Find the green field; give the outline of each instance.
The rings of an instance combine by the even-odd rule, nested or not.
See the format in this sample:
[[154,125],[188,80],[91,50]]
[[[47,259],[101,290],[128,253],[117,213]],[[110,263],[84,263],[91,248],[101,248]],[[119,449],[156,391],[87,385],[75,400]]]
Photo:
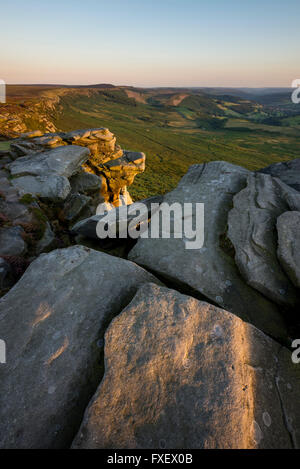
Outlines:
[[[9,122],[22,121],[27,131],[38,130],[45,131],[49,123],[54,125],[60,132],[86,128],[107,127],[116,135],[118,143],[125,149],[144,152],[147,156],[146,171],[135,179],[134,183],[130,188],[130,192],[135,200],[172,190],[191,165],[216,160],[224,160],[255,170],[276,162],[300,157],[300,107],[291,103],[290,92],[268,93],[264,96],[245,93],[234,89],[211,89],[167,88],[145,89],[129,87],[115,87],[111,85],[95,85],[94,87],[22,86],[9,85],[7,104],[0,105],[0,137],[0,151],[7,150],[9,143],[2,140],[14,138],[13,127],[9,128]],[[51,106],[45,105],[45,99],[50,100]]]
[[0,151],[5,151],[9,150],[10,144],[9,140],[7,143],[6,141],[2,142],[0,140]]
[[[146,152],[147,162],[145,173],[137,177],[130,188],[130,192],[135,200],[172,190],[190,165],[216,160],[223,160],[241,165],[254,171],[275,162],[297,158],[300,154],[300,130],[296,127],[280,127],[257,124],[252,120],[245,120],[244,116],[225,118],[229,111],[220,111],[220,116],[213,115],[216,109],[215,103],[210,107],[209,100],[184,100],[178,107],[161,104],[156,100],[154,105],[152,98],[145,104],[137,102],[133,98],[128,98],[123,90],[97,94],[93,97],[81,96],[67,96],[62,99],[59,111],[55,117],[55,123],[59,129],[66,131],[80,128],[99,127],[107,127],[117,136],[118,142],[124,149]],[[215,129],[212,128],[218,120],[226,120],[226,126]]]

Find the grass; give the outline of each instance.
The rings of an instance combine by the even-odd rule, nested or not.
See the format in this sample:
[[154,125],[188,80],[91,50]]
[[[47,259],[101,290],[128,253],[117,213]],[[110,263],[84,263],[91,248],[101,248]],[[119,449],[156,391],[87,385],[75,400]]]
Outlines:
[[10,142],[8,141],[0,141],[0,151],[8,151],[10,147]]
[[[256,170],[275,162],[292,159],[300,155],[300,133],[298,129],[275,127],[253,123],[246,120],[239,123],[237,119],[231,119],[233,126],[234,122],[237,127],[214,130],[209,130],[209,125],[202,131],[206,121],[200,118],[201,128],[197,127],[196,111],[180,106],[178,108],[137,103],[133,106],[117,100],[112,100],[100,94],[92,100],[87,97],[65,97],[62,101],[61,110],[56,119],[56,125],[61,129],[66,131],[78,128],[99,127],[107,127],[117,136],[118,142],[125,149],[145,152],[147,156],[146,169],[145,173],[136,177],[134,183],[130,188],[130,192],[135,200],[172,190],[191,164],[222,160],[241,165],[252,170]],[[176,118],[177,127],[173,126]]]
[[[175,90],[137,90],[138,96],[144,98],[137,101],[121,88],[86,90],[82,93],[76,90],[61,96],[60,104],[48,113],[49,120],[54,123],[59,130],[66,131],[84,128],[107,127],[115,134],[122,148],[147,153],[146,171],[135,178],[134,184],[129,189],[134,200],[140,199],[172,190],[191,165],[217,160],[223,160],[243,166],[251,170],[259,169],[272,163],[300,157],[300,105],[298,116],[293,107],[293,114],[289,114],[289,105],[285,105],[284,109],[265,106],[254,102],[228,96],[195,95],[194,92]],[[11,87],[9,92],[14,103],[23,98],[37,100],[40,92],[55,93],[55,87],[23,87]],[[282,115],[280,125],[270,125],[260,122],[266,118],[274,115],[280,111]],[[29,130],[36,130],[42,124],[29,117],[26,123]],[[178,106],[172,105],[175,96],[181,93],[188,95],[179,102]],[[0,142],[0,150],[7,150],[10,142]]]

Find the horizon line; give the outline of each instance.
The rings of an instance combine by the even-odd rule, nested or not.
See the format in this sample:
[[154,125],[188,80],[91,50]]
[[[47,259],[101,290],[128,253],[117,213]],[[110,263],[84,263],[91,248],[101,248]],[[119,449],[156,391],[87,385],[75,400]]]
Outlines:
[[200,88],[213,89],[294,89],[290,86],[213,86],[201,85],[197,86],[181,85],[174,86],[174,85],[167,86],[167,85],[144,86],[138,85],[120,84],[104,83],[80,84],[54,83],[4,83],[8,86],[45,86],[68,87],[94,87],[98,86],[109,87],[126,87],[147,89],[170,88],[187,89],[185,88],[194,89]]

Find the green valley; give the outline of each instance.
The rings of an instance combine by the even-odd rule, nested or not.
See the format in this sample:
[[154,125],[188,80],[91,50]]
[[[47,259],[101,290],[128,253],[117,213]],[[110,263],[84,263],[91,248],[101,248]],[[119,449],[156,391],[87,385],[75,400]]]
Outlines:
[[[217,160],[224,160],[255,170],[275,162],[297,158],[300,154],[300,108],[290,103],[288,92],[278,100],[275,92],[272,101],[268,93],[267,105],[261,97],[237,90],[234,95],[227,90],[173,89],[143,89],[103,85],[98,87],[53,87],[40,91],[32,86],[31,93],[24,92],[25,108],[30,110],[30,100],[38,107],[39,96],[44,96],[44,104],[39,105],[46,118],[39,124],[36,117],[23,119],[27,130],[44,129],[44,122],[51,123],[56,130],[67,131],[83,128],[107,127],[115,134],[121,147],[135,151],[143,151],[147,156],[146,172],[136,178],[131,189],[131,194],[135,200],[171,190],[186,171],[190,165]],[[11,89],[11,101],[16,107],[21,101],[22,90],[18,87],[18,96],[13,98],[13,89]],[[21,108],[18,117],[22,116]],[[51,106],[47,101],[50,97]],[[1,141],[2,146],[7,144]]]

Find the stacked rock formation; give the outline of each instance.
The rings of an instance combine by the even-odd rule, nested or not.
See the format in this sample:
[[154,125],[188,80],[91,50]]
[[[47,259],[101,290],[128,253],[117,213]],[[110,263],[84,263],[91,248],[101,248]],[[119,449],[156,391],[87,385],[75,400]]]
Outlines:
[[[126,187],[133,182],[135,176],[145,169],[145,155],[141,153],[123,151],[116,143],[116,138],[108,129],[99,128],[56,134],[42,134],[38,131],[29,133],[13,141],[10,151],[0,156],[0,181],[1,185],[0,200],[0,254],[3,267],[1,275],[1,292],[11,286],[31,261],[42,252],[58,247],[68,246],[74,242],[69,229],[75,222],[95,214],[98,206],[106,210],[126,204],[133,203]],[[11,270],[17,271],[13,276]]]
[[88,158],[85,159],[82,166],[85,172],[96,174],[101,180],[100,192],[104,203],[116,206],[131,203],[131,199],[126,187],[132,184],[135,176],[145,170],[145,155],[141,153],[122,150],[116,142],[116,138],[107,128],[99,128],[97,129],[91,129],[74,131],[67,133],[55,133],[38,136],[34,133],[30,133],[15,141],[11,146],[11,154],[13,158],[51,150],[58,147],[74,145],[87,148],[90,152]]

